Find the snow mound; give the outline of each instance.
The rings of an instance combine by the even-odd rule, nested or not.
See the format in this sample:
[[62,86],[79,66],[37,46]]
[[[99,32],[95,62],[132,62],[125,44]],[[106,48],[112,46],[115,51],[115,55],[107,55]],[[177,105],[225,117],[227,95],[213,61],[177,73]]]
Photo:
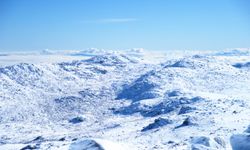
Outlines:
[[125,145],[102,139],[81,139],[83,140],[79,140],[75,142],[70,145],[69,150],[124,150],[131,149],[131,147]]
[[[110,96],[108,89],[92,90],[94,89],[85,88],[87,89],[81,89],[83,90],[76,92],[79,94],[75,95],[72,95],[58,98],[54,99],[52,105],[53,107],[47,112],[51,117],[57,119],[55,120],[65,119],[69,119],[73,117],[71,116],[83,115],[87,113],[90,109],[91,111],[95,110],[95,114],[101,112],[100,108],[101,108],[100,104],[105,100],[106,100],[106,97]],[[97,106],[100,109],[96,109]]]
[[167,91],[165,95],[167,95],[169,97],[174,97],[183,95],[184,93],[179,90],[174,90],[172,91]]
[[123,85],[123,87],[121,91],[118,94],[116,99],[130,99],[134,101],[137,101],[145,99],[150,99],[158,97],[159,95],[154,89],[160,86],[156,84],[158,83],[152,82],[149,78],[152,76],[154,76],[154,72],[152,71],[149,72],[143,75],[137,79],[132,83],[128,85],[127,84]]
[[250,124],[245,131],[243,132],[245,133],[239,134],[235,134],[230,137],[230,142],[233,150],[250,150]]
[[71,144],[69,150],[104,150],[104,148],[94,140],[89,139],[85,139],[85,140],[78,141]]
[[102,49],[92,48],[87,49],[78,51],[71,53],[73,52],[69,53],[69,54],[73,56],[93,56],[107,53],[108,52]]
[[104,55],[98,55],[91,58],[85,61],[85,62],[93,64],[99,64],[105,66],[113,66],[126,65],[128,63],[136,63],[137,61],[128,57],[128,56],[121,54],[117,55],[119,54],[108,54]]
[[232,136],[231,135],[230,142],[233,150],[250,150],[250,135],[248,134],[236,134]]
[[[55,115],[60,115],[60,116],[68,118],[67,116],[70,116],[75,114],[76,113],[82,113],[87,109],[84,109],[84,99],[80,97],[72,96],[69,96],[65,97],[54,99],[53,109],[52,107],[51,112],[52,110],[51,115],[59,119],[60,117]],[[63,112],[59,114],[55,113],[52,113],[52,112]],[[66,116],[63,115],[65,114]]]
[[3,67],[5,68],[0,68],[0,74],[3,74],[7,76],[12,80],[13,80],[17,83],[24,86],[29,85],[35,85],[34,82],[35,81],[40,79],[43,74],[43,71],[39,69],[39,68],[32,64],[22,63],[19,64],[11,66]]
[[[143,74],[133,81],[123,85],[121,90],[118,93],[116,99],[120,100],[121,99],[129,99],[133,101],[138,101],[146,99],[151,99],[160,97],[164,96],[163,94],[167,92],[169,88],[170,89],[176,88],[177,89],[186,89],[193,88],[195,83],[199,86],[207,84],[205,80],[210,77],[208,74],[203,74],[204,70],[210,69],[209,60],[208,58],[194,58],[191,57],[173,61],[168,61]],[[221,64],[217,64],[216,62],[212,62],[213,66],[214,64],[218,70],[212,71],[209,73],[211,74],[215,72],[216,75],[220,75],[222,73],[217,73],[221,67],[222,68]],[[174,92],[169,94],[171,97],[171,94],[174,96],[180,94],[182,94],[177,91],[172,91]]]
[[165,67],[169,67],[184,68],[196,69],[197,68],[201,69],[202,68],[208,67],[208,63],[207,58],[203,57],[193,56],[195,57],[188,58],[184,58],[175,62],[173,62],[173,64],[166,65]]
[[93,78],[93,77],[106,74],[108,72],[107,68],[106,68],[102,66],[87,65],[87,64],[84,60],[80,60],[78,61],[66,62],[60,63],[58,64],[60,68],[67,72],[72,73],[76,76],[83,79]]
[[219,137],[216,137],[212,139],[208,137],[204,136],[197,136],[195,137],[191,137],[192,149],[193,150],[218,150],[225,149],[225,144],[224,140]]

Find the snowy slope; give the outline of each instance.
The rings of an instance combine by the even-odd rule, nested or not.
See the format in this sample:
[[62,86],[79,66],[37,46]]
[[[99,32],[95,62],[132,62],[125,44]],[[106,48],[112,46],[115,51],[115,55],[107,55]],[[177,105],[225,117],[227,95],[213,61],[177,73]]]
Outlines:
[[[48,51],[39,54],[30,54],[31,57],[35,55],[34,59],[40,57],[44,60],[32,62],[31,58],[27,61],[19,60],[12,64],[8,63],[12,55],[1,55],[2,61],[0,72],[0,149],[77,149],[77,147],[85,147],[91,149],[109,149],[116,147],[122,147],[126,149],[179,149],[231,149],[230,141],[232,145],[238,138],[232,134],[242,133],[250,123],[249,117],[250,111],[250,66],[250,54],[248,49],[243,49],[222,52],[210,51],[204,52],[200,51],[190,52],[151,52],[135,49],[124,51],[108,51],[92,49],[87,51],[76,51],[58,54]],[[57,58],[64,56],[61,60],[46,62],[45,56]],[[69,55],[71,59],[64,59]]]

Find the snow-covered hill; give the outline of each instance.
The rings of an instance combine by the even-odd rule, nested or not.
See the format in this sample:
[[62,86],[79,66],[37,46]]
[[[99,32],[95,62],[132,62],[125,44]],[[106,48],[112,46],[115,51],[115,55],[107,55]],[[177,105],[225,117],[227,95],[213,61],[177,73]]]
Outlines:
[[0,67],[0,149],[76,149],[84,147],[91,149],[111,149],[117,147],[128,149],[150,150],[155,149],[174,149],[178,150],[195,149],[231,149],[230,143],[235,144],[241,137],[235,134],[243,132],[250,123],[249,117],[250,111],[250,69],[249,65],[250,61],[249,49],[243,49],[221,52],[212,51],[208,52],[151,52],[139,50],[133,50],[114,52],[99,51],[95,50],[69,52],[57,54],[52,52],[48,53],[33,54],[37,57],[50,57],[71,56],[70,60],[52,61],[48,62],[42,61],[32,63],[30,58],[28,62],[20,60],[10,65],[8,60],[12,55],[0,55],[8,63]]

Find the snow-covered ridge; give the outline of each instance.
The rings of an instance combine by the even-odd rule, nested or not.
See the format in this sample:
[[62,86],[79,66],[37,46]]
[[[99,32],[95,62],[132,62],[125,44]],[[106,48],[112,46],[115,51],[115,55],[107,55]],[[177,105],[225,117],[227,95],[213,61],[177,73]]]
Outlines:
[[[69,149],[81,146],[104,149],[108,144],[136,149],[230,149],[230,137],[234,134],[241,133],[250,123],[248,119],[250,111],[250,99],[249,94],[250,88],[249,55],[243,50],[232,51],[229,55],[216,52],[196,52],[190,53],[169,52],[165,53],[159,52],[154,54],[140,50],[132,50],[128,52],[110,52],[94,50],[95,54],[86,56],[80,55],[84,59],[45,63],[30,63],[24,62],[0,67],[0,149],[18,149],[25,148],[46,149],[50,148]],[[62,56],[48,51],[46,55]],[[232,144],[240,138],[233,136]],[[10,56],[0,56],[1,58]]]

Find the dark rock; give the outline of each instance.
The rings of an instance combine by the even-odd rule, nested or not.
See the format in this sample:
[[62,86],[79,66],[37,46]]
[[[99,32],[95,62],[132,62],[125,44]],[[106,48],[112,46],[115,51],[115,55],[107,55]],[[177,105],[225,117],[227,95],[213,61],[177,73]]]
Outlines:
[[196,109],[196,108],[188,106],[182,106],[180,110],[179,111],[178,115],[185,114],[191,112]]
[[44,140],[45,139],[41,136],[39,136],[37,137],[32,141]]
[[28,145],[24,147],[19,150],[29,150],[38,149],[40,148],[35,145],[31,146],[32,145]]
[[169,144],[172,144],[176,142],[170,140],[171,141],[166,142]]
[[174,97],[182,95],[182,93],[178,90],[174,90],[172,91],[167,93],[168,97]]
[[32,143],[40,143],[45,141],[45,138],[41,136],[39,136],[37,137],[30,142]]
[[113,108],[108,108],[108,110],[115,111],[116,109],[112,107]]
[[63,137],[58,140],[59,141],[65,141],[66,139],[67,138]]
[[174,67],[187,68],[195,66],[194,65],[194,63],[190,61],[185,60],[181,60],[176,62],[174,64],[170,65],[170,67]]
[[143,105],[138,102],[131,103],[131,105],[119,108],[119,109],[112,111],[116,114],[129,115],[136,113],[140,113],[142,116],[147,117],[154,117],[162,114],[166,114],[179,109],[181,107],[187,105],[192,104],[196,102],[201,101],[204,99],[200,97],[196,97],[190,98],[184,97],[178,98],[174,97],[172,98],[168,98],[164,100],[165,101],[152,106],[144,105]]
[[141,131],[144,132],[149,130],[158,128],[164,126],[168,124],[171,124],[173,122],[171,120],[165,119],[160,117],[160,118],[154,120],[154,122],[143,128]]
[[69,123],[75,124],[83,122],[85,119],[82,117],[76,117],[68,121],[71,122]]
[[115,108],[113,111],[113,113],[116,114],[129,115],[140,112],[141,111],[140,106],[140,104],[138,103],[134,103],[128,106],[122,107],[116,110]]
[[182,127],[193,125],[195,125],[195,123],[193,123],[192,119],[189,117],[185,119],[182,124],[174,128],[176,129]]
[[245,62],[247,63],[237,63],[233,65],[233,67],[238,68],[250,68],[250,62]]

